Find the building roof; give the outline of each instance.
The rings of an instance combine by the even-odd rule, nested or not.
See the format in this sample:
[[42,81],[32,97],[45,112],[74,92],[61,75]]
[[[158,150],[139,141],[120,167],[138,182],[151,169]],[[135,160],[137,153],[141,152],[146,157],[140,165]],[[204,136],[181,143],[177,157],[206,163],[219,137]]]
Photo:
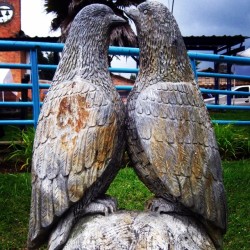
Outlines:
[[[240,51],[244,50],[246,48],[242,45],[245,41],[245,39],[250,38],[241,35],[233,36],[229,36],[223,35],[225,36],[195,36],[183,37],[185,43],[188,50],[203,50],[212,51],[217,54],[218,53],[225,51],[223,50],[228,50],[223,54],[231,55],[235,54]],[[237,46],[238,44],[238,48],[233,48],[231,47]]]

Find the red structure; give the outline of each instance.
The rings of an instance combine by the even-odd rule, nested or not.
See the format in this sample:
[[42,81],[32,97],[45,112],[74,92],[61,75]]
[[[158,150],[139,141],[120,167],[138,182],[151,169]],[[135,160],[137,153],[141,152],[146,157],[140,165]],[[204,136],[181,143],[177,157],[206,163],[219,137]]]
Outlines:
[[[21,29],[21,0],[0,0],[0,39],[3,38],[13,38],[17,37]],[[3,63],[25,63],[26,61],[26,57],[24,52],[16,51],[12,52],[0,52],[0,62]],[[15,70],[11,70],[12,75],[13,77],[13,81],[17,83],[20,83],[25,70],[21,70],[17,69]]]

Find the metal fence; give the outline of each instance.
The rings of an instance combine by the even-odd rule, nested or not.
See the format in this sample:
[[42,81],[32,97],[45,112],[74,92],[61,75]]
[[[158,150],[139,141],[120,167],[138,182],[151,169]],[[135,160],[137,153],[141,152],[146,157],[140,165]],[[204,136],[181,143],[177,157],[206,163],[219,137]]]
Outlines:
[[[28,107],[32,107],[32,119],[18,120],[8,120],[0,119],[0,125],[33,125],[36,127],[40,110],[42,103],[40,102],[39,89],[49,88],[49,84],[39,84],[39,77],[38,72],[43,69],[50,70],[55,70],[58,65],[43,65],[37,63],[37,51],[48,51],[61,52],[63,48],[63,44],[53,43],[27,42],[15,41],[0,41],[0,51],[30,51],[30,63],[24,64],[0,63],[0,68],[17,69],[29,69],[31,72],[31,84],[18,84],[14,83],[4,84],[0,84],[0,91],[11,90],[19,91],[23,89],[32,89],[32,101],[6,102],[0,102],[0,107],[15,107],[19,108]],[[196,61],[202,61],[221,62],[233,64],[250,65],[250,58],[246,58],[238,57],[209,54],[193,53],[189,52],[188,54],[190,58],[193,70],[196,77],[207,77],[220,78],[244,80],[250,80],[250,76],[230,74],[212,73],[207,73],[196,71]],[[139,56],[139,48],[111,47],[109,49],[109,54],[112,55],[135,56]],[[230,95],[244,95],[249,96],[249,93],[243,92],[226,90],[226,91],[221,90],[201,89],[201,93],[208,93]],[[207,104],[207,109],[219,109],[226,110],[230,109],[239,110],[250,110],[250,106],[215,105]],[[250,121],[218,120],[214,120],[213,123],[225,124],[250,125]],[[138,73],[138,68],[109,68],[110,72],[129,73]],[[117,90],[129,90],[133,87],[125,86],[117,86]]]

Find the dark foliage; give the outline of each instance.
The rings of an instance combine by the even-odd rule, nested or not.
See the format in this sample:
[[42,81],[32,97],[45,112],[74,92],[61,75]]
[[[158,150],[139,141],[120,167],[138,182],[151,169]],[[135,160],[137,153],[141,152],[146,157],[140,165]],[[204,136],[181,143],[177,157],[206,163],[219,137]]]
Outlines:
[[[90,4],[97,3],[105,4],[111,8],[114,12],[116,14],[122,17],[127,20],[128,19],[124,14],[122,9],[129,6],[134,5],[138,5],[146,0],[107,0],[109,1],[103,0],[64,0],[60,1],[56,0],[45,0],[45,8],[48,13],[54,13],[55,17],[52,22],[51,26],[53,30],[58,30],[56,29],[61,28],[62,35],[60,41],[64,42],[67,36],[68,31],[71,23],[78,12],[84,7]],[[116,46],[137,46],[137,41],[136,36],[131,28],[128,23],[123,26],[114,28],[111,34],[111,39],[110,44]]]
[[[51,52],[43,53],[45,52],[38,51],[38,62],[39,64],[50,65],[54,65],[58,64],[58,53],[56,52]],[[42,79],[52,80],[53,77],[55,72],[52,70],[40,70],[39,73],[39,78]]]

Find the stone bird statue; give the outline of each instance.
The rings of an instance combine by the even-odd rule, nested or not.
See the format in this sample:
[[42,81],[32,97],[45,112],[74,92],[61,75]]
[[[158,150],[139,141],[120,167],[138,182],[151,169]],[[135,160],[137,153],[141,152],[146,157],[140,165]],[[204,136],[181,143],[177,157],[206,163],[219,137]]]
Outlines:
[[218,249],[222,246],[222,236],[226,230],[226,200],[222,177],[221,161],[215,136],[208,113],[193,74],[183,39],[175,19],[166,7],[162,3],[148,1],[141,4],[136,8],[130,8],[125,10],[128,16],[133,19],[137,29],[140,51],[140,70],[136,80],[135,85],[128,98],[127,105],[127,129],[128,151],[137,174],[147,187],[155,194],[156,198],[148,203],[148,207],[154,211],[192,215],[202,223]]
[[125,108],[118,93],[112,83],[108,68],[108,54],[109,36],[111,29],[114,25],[120,25],[126,22],[121,18],[116,16],[110,8],[101,4],[92,4],[82,9],[74,19],[57,69],[51,86],[46,97],[40,114],[35,136],[33,151],[32,174],[32,192],[28,242],[28,248],[33,250],[49,240],[49,249],[60,249],[66,242],[71,229],[77,219],[87,213],[99,213],[106,214],[112,212],[116,209],[116,204],[113,198],[104,195],[110,184],[119,170],[124,150],[124,138]]

